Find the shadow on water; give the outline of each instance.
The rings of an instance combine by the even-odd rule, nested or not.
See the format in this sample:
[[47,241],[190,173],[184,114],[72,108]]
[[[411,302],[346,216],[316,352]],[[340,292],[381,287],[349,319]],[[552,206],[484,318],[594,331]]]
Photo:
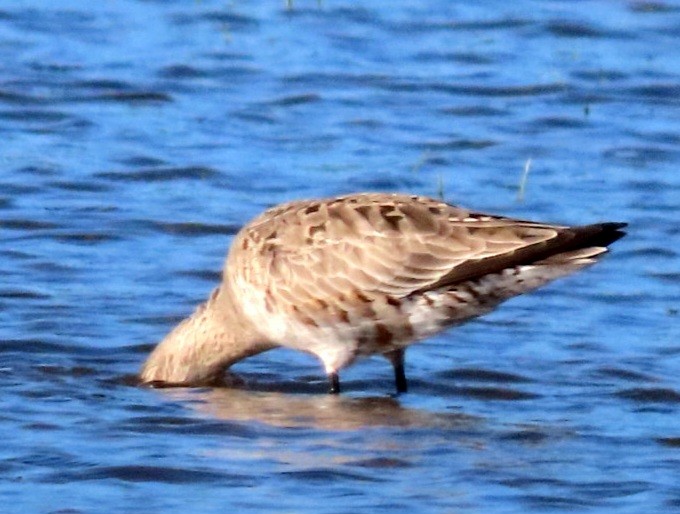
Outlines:
[[262,392],[223,388],[217,388],[198,392],[190,392],[177,390],[170,393],[176,399],[184,398],[192,400],[191,406],[201,413],[224,420],[248,422],[257,422],[279,427],[311,427],[327,430],[353,430],[370,427],[378,427],[463,428],[470,427],[480,421],[476,418],[462,414],[439,413],[405,407],[397,399],[389,397],[369,397],[357,398],[324,394],[310,395],[303,395],[274,392]]
[[[470,401],[511,404],[540,399],[541,395],[532,390],[532,379],[521,375],[476,368],[459,368],[440,372],[428,377],[413,376],[410,380],[410,392],[404,395],[395,395],[391,376],[386,380],[377,378],[368,373],[365,378],[349,378],[342,381],[342,394],[334,395],[327,393],[328,384],[323,376],[306,374],[300,368],[297,372],[289,370],[284,374],[275,371],[227,373],[219,384],[213,387],[195,388],[152,386],[158,393],[212,418],[238,422],[257,422],[276,427],[310,427],[326,430],[353,430],[369,427],[399,427],[453,429],[469,429],[483,418],[459,412],[448,412],[452,407]],[[132,386],[140,386],[137,376],[129,375],[117,382]]]
[[[404,406],[399,396],[360,396],[344,394],[334,395],[326,393],[320,383],[284,381],[280,379],[274,382],[258,382],[228,373],[225,385],[211,388],[183,388],[179,387],[157,388],[153,390],[173,401],[177,401],[201,414],[214,419],[231,422],[254,422],[281,428],[313,428],[325,430],[353,430],[370,427],[452,428],[457,429],[470,428],[480,422],[480,418],[460,413],[436,412]],[[137,376],[128,375],[116,382],[130,386],[139,386]],[[356,382],[352,382],[351,389],[365,389]],[[370,385],[361,383],[370,389]]]

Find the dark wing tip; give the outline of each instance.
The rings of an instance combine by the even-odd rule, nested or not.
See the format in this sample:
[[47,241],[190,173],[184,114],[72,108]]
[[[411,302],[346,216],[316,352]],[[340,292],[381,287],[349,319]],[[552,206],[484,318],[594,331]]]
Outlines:
[[598,226],[604,231],[618,231],[628,226],[628,223],[624,222],[605,222],[603,223],[596,224],[593,226]]
[[621,229],[627,227],[628,223],[618,222],[606,222],[597,224],[589,225],[583,227],[579,227],[579,229],[583,230],[584,236],[580,243],[581,246],[601,246],[606,247],[625,236],[626,232]]

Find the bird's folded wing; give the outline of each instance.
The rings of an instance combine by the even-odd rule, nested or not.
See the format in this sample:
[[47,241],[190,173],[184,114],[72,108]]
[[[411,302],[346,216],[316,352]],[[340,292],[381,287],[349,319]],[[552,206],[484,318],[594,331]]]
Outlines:
[[572,236],[566,228],[475,213],[427,198],[396,195],[364,195],[347,202],[341,198],[309,202],[294,202],[267,212],[259,219],[254,221],[242,236],[251,239],[250,247],[264,266],[261,285],[278,298],[307,309],[326,309],[329,304],[338,304],[347,310],[369,301],[399,299],[421,292],[449,286],[509,267],[549,256],[552,248],[563,244]]

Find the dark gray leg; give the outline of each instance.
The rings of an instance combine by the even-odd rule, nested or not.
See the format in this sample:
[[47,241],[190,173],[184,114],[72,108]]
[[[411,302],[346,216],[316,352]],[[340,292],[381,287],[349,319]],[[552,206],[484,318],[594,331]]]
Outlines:
[[398,393],[406,393],[408,388],[404,364],[405,349],[401,348],[384,354],[387,359],[392,363],[394,369],[396,389]]
[[332,394],[339,394],[340,392],[340,387],[339,376],[337,372],[333,372],[328,375],[329,380],[330,384],[330,388],[329,393]]

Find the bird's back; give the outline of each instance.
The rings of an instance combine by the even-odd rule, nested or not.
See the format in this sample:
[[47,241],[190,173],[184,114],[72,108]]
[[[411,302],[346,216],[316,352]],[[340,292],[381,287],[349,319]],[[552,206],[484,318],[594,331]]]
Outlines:
[[244,312],[269,341],[317,354],[329,368],[342,368],[361,355],[384,353],[489,311],[502,301],[590,264],[606,250],[606,246],[620,237],[622,224],[604,224],[570,228],[476,213],[429,198],[394,194],[362,194],[326,199],[294,202],[271,208],[242,229],[234,241],[225,268],[225,279],[240,300]]

